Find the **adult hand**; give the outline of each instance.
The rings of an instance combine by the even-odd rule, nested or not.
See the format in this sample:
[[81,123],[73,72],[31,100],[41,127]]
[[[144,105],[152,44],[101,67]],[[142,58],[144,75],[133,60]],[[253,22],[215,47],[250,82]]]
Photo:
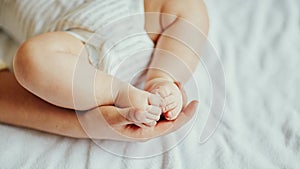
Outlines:
[[182,127],[185,124],[192,118],[196,110],[198,103],[197,101],[193,101],[188,105],[187,105],[179,115],[177,119],[172,121],[167,120],[159,121],[156,126],[149,128],[143,128],[137,127],[132,124],[120,125],[115,125],[111,127],[118,132],[115,138],[119,140],[128,141],[145,141],[165,135],[166,135],[175,131]]
[[[137,141],[145,141],[165,135],[173,132],[179,129],[191,119],[195,113],[196,109],[197,109],[198,101],[193,101],[183,108],[183,109],[176,120],[171,121],[165,120],[159,121],[156,126],[153,127],[141,128],[134,125],[133,122],[129,121],[121,115],[121,111],[131,111],[131,108],[122,109],[112,106],[103,106],[80,115],[78,115],[80,123],[81,123],[88,136],[93,139],[107,139],[132,142]],[[185,101],[186,99],[186,95],[181,86],[180,85]]]

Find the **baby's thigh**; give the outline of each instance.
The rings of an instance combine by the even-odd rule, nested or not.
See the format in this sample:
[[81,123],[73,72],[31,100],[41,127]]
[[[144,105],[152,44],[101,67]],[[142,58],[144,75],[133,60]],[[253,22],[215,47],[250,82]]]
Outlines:
[[[51,32],[49,33],[42,34],[29,39],[22,44],[19,48],[15,56],[13,69],[16,74],[16,76],[21,75],[25,77],[34,75],[38,75],[41,70],[49,66],[49,69],[53,69],[54,66],[63,64],[70,67],[78,61],[78,56],[87,57],[87,53],[84,49],[84,45],[80,40],[65,32]],[[64,67],[57,67],[62,68]]]
[[75,56],[84,55],[82,56],[86,55],[86,52],[83,52],[84,46],[84,45],[80,40],[65,32],[48,32],[50,33],[45,33],[34,37],[29,39],[22,44],[19,49],[16,58],[20,54],[22,58],[25,57],[29,57],[28,59],[37,61],[41,59],[46,59],[43,61],[46,61],[51,58],[47,58],[49,57],[55,57],[54,54],[61,53],[67,54],[71,54]]

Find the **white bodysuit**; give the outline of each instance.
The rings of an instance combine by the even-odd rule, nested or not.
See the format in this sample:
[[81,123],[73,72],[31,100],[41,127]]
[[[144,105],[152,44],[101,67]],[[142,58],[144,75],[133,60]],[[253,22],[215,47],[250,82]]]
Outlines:
[[[27,0],[2,0],[0,3],[0,27],[17,41],[21,43],[27,39],[36,35],[48,32],[57,31],[65,31],[78,38],[85,44],[89,54],[90,63],[100,70],[117,77],[127,82],[132,82],[132,78],[143,72],[148,65],[154,48],[154,44],[145,31],[144,26],[144,4],[143,0],[77,0],[73,1],[67,0],[41,0],[37,1]],[[14,56],[9,56],[12,60]]]

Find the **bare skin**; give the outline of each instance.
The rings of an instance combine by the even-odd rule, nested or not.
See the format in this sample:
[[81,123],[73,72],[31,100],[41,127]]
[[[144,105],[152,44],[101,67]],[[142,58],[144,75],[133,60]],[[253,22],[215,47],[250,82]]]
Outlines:
[[[135,108],[135,110],[123,115],[140,126],[151,126],[155,125],[161,115],[160,102],[160,97],[145,91],[138,89],[131,85],[121,81],[93,67],[87,60],[88,55],[84,49],[84,44],[78,39],[64,32],[51,32],[37,36],[26,41],[19,49],[14,61],[14,69],[15,75],[19,83],[25,88],[39,97],[48,102],[57,106],[65,108],[81,110],[89,110],[98,107],[108,105],[114,105],[121,108]],[[75,81],[73,79],[76,67],[80,67],[79,80]],[[73,87],[77,85],[79,87],[75,97],[73,92]],[[77,100],[76,104],[73,103],[74,96]]]
[[[191,0],[185,1],[183,6],[183,1],[169,0],[145,0],[145,12],[152,12],[146,15],[146,28],[147,32],[152,32],[149,35],[156,44],[154,53],[150,68],[147,74],[146,86],[145,90],[149,91],[153,93],[158,93],[163,99],[163,113],[166,119],[171,120],[176,119],[182,109],[183,98],[176,84],[180,83],[183,84],[191,77],[199,62],[199,58],[201,54],[203,43],[205,42],[208,31],[208,18],[206,8],[202,0]],[[154,12],[159,13],[157,24],[153,24],[154,16],[151,14]]]
[[[141,127],[152,126],[161,133],[151,132],[153,127],[146,131],[152,137],[160,136],[162,132],[162,128],[173,126],[169,131],[180,126],[179,124],[185,123],[195,109],[196,102],[193,102],[184,109],[182,92],[178,86],[179,82],[183,84],[188,80],[190,72],[193,72],[199,61],[199,56],[188,47],[171,36],[178,35],[185,37],[189,35],[180,33],[177,28],[182,28],[182,20],[177,18],[182,18],[191,23],[205,34],[207,33],[208,25],[206,10],[202,1],[192,0],[186,1],[184,7],[180,1],[170,0],[158,1],[145,0],[145,12],[154,12],[158,15],[146,15],[146,23],[145,28],[152,40],[156,43],[156,47],[150,67],[148,71],[145,91],[140,90],[130,85],[119,82],[113,88],[113,92],[109,90],[112,85],[112,81],[117,80],[112,77],[102,72],[96,70],[83,59],[87,56],[83,51],[83,58],[80,63],[84,68],[84,74],[90,76],[84,78],[83,82],[94,82],[90,79],[99,79],[95,81],[96,86],[95,91],[100,95],[96,95],[96,100],[89,99],[91,95],[94,91],[91,87],[92,83],[88,84],[81,84],[83,87],[79,93],[82,100],[74,108],[72,92],[72,79],[79,53],[83,50],[83,44],[77,39],[63,32],[56,32],[44,34],[33,38],[24,43],[19,50],[15,60],[15,73],[17,79],[22,86],[39,97],[48,102],[47,104],[54,107],[59,106],[64,108],[84,110],[89,110],[87,114],[97,114],[98,110],[102,110],[101,113],[109,123],[110,125],[117,124],[120,128],[117,130],[133,136],[137,134],[129,132],[139,130],[144,137],[146,129],[140,129],[129,130],[125,127],[129,124],[135,124]],[[20,121],[15,123],[4,118],[3,122],[37,129],[54,133],[66,135],[64,133],[51,128],[43,129],[42,124],[38,124],[33,127]],[[162,111],[166,119],[176,121],[169,121],[157,122]],[[193,43],[201,46],[203,42],[200,40]],[[114,137],[103,134],[101,138]],[[6,103],[10,113],[13,109]],[[172,14],[168,16],[160,15],[160,13]],[[131,98],[129,101],[121,98]],[[57,119],[60,115],[54,114]],[[159,96],[164,99],[160,101]],[[172,68],[176,67],[177,71]],[[133,116],[129,114],[133,112]],[[61,109],[65,111],[68,109]]]
[[[146,128],[134,127],[133,123],[122,116],[119,112],[126,111],[130,111],[127,109],[121,109],[111,106],[105,106],[84,112],[79,118],[74,111],[74,110],[61,108],[50,104],[39,98],[26,90],[21,86],[19,84],[12,73],[8,71],[0,71],[0,83],[0,108],[0,122],[12,125],[34,129],[54,134],[76,138],[108,139],[127,141],[144,141],[170,133],[175,131],[182,126],[192,118],[195,112],[197,106],[197,102],[193,102],[189,104],[175,121],[162,121],[153,128]],[[85,128],[85,130],[78,119],[79,119],[93,125]]]

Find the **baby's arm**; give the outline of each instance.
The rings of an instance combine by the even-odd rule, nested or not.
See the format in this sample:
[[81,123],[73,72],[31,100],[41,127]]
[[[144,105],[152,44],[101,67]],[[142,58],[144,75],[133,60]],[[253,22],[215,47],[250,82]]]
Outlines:
[[[203,3],[204,2],[191,0],[186,2],[180,1],[172,1],[173,4],[168,4],[169,7],[165,8],[164,13],[168,13],[178,16],[174,17],[169,15],[161,15],[162,26],[164,29],[156,45],[156,49],[153,55],[152,61],[147,74],[146,90],[153,92],[158,92],[161,96],[165,98],[165,102],[163,106],[165,117],[170,120],[175,119],[178,115],[182,108],[182,98],[179,90],[174,82],[178,82],[183,84],[189,80],[198,64],[201,51],[206,38],[206,35],[208,31],[208,23],[207,12]],[[183,5],[180,3],[186,3]]]

